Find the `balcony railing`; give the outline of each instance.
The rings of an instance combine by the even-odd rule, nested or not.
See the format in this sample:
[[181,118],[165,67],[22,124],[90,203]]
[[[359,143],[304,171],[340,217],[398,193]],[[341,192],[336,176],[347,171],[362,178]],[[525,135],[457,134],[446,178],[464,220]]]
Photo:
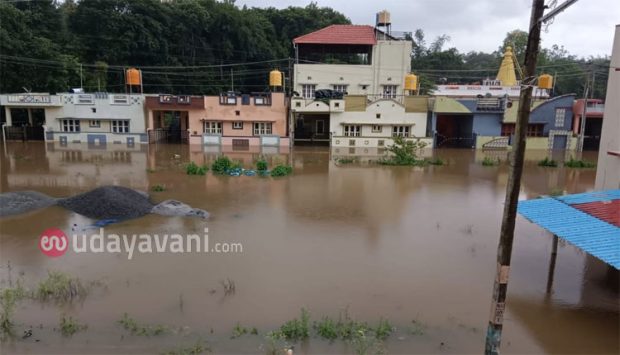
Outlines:
[[589,104],[591,105],[587,105],[586,110],[587,113],[594,112],[600,112],[600,113],[604,112],[605,108],[605,105],[603,104]]

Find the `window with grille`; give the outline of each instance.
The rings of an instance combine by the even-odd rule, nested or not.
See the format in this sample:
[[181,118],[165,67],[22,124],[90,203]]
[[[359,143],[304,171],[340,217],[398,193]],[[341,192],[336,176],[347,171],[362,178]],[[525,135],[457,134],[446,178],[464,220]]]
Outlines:
[[535,137],[539,137],[543,136],[544,125],[542,124],[529,124],[527,128],[527,132],[526,135],[528,136]]
[[63,132],[80,132],[80,124],[79,120],[67,119],[66,120],[62,120],[62,128]]
[[272,123],[264,122],[255,122],[254,125],[254,135],[268,135],[272,134]]
[[397,85],[384,85],[383,88],[383,98],[388,98],[393,99],[391,98],[396,98],[397,90]]
[[565,122],[566,110],[565,108],[557,108],[555,111],[555,127],[564,127]]
[[334,85],[333,86],[333,90],[337,92],[343,93],[343,94],[347,92],[348,85],[342,84],[336,84]]
[[312,84],[305,84],[303,85],[302,86],[302,94],[304,98],[310,99],[315,97],[315,95],[316,85]]
[[129,120],[112,120],[111,123],[111,131],[114,133],[129,133]]
[[222,132],[222,122],[212,121],[205,121],[203,127],[203,132],[209,134],[221,134]]
[[393,130],[392,135],[394,137],[398,136],[403,137],[409,137],[409,131],[410,127],[408,126],[393,126]]
[[361,126],[357,125],[345,125],[344,128],[344,136],[355,137],[356,137],[360,136],[361,132]]

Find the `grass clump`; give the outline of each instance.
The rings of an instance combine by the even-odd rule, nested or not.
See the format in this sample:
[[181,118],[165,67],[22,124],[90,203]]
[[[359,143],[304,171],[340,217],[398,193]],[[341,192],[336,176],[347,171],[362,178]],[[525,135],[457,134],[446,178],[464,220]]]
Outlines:
[[385,319],[381,319],[378,325],[374,328],[373,328],[375,335],[376,339],[384,340],[388,338],[391,334],[393,330],[393,328],[390,323],[386,320]]
[[66,274],[61,272],[48,272],[48,278],[40,283],[35,293],[36,298],[43,301],[51,300],[59,302],[67,302],[77,298],[82,298],[86,296],[88,292],[88,290],[78,278],[73,278]]
[[207,165],[202,165],[200,166],[195,163],[193,161],[186,165],[186,171],[187,175],[205,175],[208,170],[208,169]]
[[261,159],[256,162],[256,170],[260,172],[263,172],[268,170],[268,164],[266,160],[262,159]]
[[307,339],[309,336],[309,320],[310,316],[308,311],[302,308],[300,318],[298,319],[296,318],[287,322],[281,326],[279,332],[284,339],[296,341],[296,340]]
[[280,177],[290,175],[294,169],[290,166],[286,165],[277,165],[277,166],[272,169],[274,170],[271,170],[271,176],[274,177]]
[[445,164],[444,160],[438,157],[437,158],[427,159],[425,159],[425,162],[430,165],[434,165],[439,166],[445,165]]
[[61,319],[59,328],[63,336],[71,336],[79,331],[87,329],[87,326],[85,325],[80,324],[75,320],[71,317],[66,317],[64,315]]
[[165,355],[196,355],[206,353],[204,352],[210,353],[211,349],[208,347],[202,344],[202,342],[198,341],[197,343],[192,346],[186,347],[181,347],[177,349],[168,351],[163,354]]
[[215,174],[222,175],[226,174],[231,168],[232,164],[232,162],[229,158],[225,156],[221,156],[216,159],[211,165],[211,169]]
[[538,162],[538,166],[547,167],[556,167],[558,166],[556,161],[547,157],[545,159],[541,160]]
[[382,341],[372,334],[368,333],[363,330],[358,330],[354,335],[350,341],[350,345],[351,344],[355,353],[359,355],[374,354],[385,354],[386,351],[383,345]]
[[25,297],[27,294],[19,282],[15,288],[6,288],[1,291],[0,296],[0,328],[3,334],[12,334],[13,320],[12,320],[14,312],[15,307],[18,301]]
[[426,165],[428,163],[423,159],[418,159],[419,153],[427,144],[423,142],[416,142],[409,140],[407,140],[403,137],[397,136],[393,138],[394,143],[387,148],[388,153],[385,157],[378,161],[380,164],[387,165],[414,166]]
[[167,329],[163,325],[147,326],[139,325],[136,320],[132,318],[126,313],[124,313],[123,318],[118,321],[118,322],[125,330],[129,331],[132,335],[145,336],[155,336],[163,334]]
[[565,167],[576,168],[592,168],[596,167],[596,164],[594,163],[582,160],[577,160],[571,157],[571,159],[563,163]]
[[153,186],[152,186],[151,190],[154,192],[162,192],[166,190],[166,189],[165,185],[161,184],[157,184]]
[[339,330],[339,324],[328,317],[324,317],[321,321],[314,323],[314,327],[320,337],[332,341],[338,339],[340,335]]
[[499,165],[500,161],[499,158],[495,159],[493,159],[489,157],[485,157],[482,162],[482,165],[485,166],[494,166]]
[[258,331],[256,327],[250,328],[252,329],[241,326],[238,322],[233,329],[232,336],[231,334],[231,339],[234,339],[242,336],[246,334],[258,335]]

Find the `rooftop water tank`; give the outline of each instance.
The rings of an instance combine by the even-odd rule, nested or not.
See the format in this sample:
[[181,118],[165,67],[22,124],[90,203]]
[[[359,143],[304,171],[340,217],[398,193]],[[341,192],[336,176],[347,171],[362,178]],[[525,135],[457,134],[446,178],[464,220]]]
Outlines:
[[404,89],[410,91],[416,91],[417,89],[418,77],[414,74],[410,73],[406,75],[405,76],[405,80]]
[[140,86],[141,84],[141,73],[139,69],[134,68],[130,68],[126,70],[126,85],[136,86]]
[[275,69],[270,72],[269,77],[269,86],[274,87],[278,87],[282,86],[282,72],[276,69]]
[[539,76],[538,81],[538,87],[541,89],[545,89],[549,90],[552,89],[553,85],[553,76],[552,76],[548,74],[543,74]]

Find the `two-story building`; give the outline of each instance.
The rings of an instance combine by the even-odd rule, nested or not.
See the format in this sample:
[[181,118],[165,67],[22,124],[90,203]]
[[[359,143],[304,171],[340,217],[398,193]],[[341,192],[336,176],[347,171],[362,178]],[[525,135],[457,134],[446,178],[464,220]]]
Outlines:
[[109,144],[120,144],[131,146],[141,143],[147,143],[143,103],[144,99],[141,94],[76,93],[46,94],[16,94],[0,95],[0,104],[5,107],[6,124],[3,130],[6,139],[20,139],[20,131],[25,139],[35,139],[60,142],[61,145],[86,143],[91,147],[103,147]]
[[162,142],[181,143],[214,147],[234,147],[241,150],[266,146],[279,147],[289,147],[289,141],[287,123],[287,99],[283,92],[276,92],[241,94],[230,92],[215,96],[186,96],[164,95],[150,95],[146,97],[146,105],[149,143]]
[[[389,25],[385,31],[367,25],[333,25],[293,39],[296,56],[293,87],[294,95],[291,99],[291,127],[296,144],[322,144],[336,146],[376,148],[389,145],[395,135],[422,138],[426,137],[426,126],[428,114],[428,98],[411,96],[414,90],[405,91],[405,76],[411,72],[411,57],[412,43],[409,36],[391,32]],[[385,25],[385,15],[389,24],[389,14],[382,12],[383,21],[380,25]]]
[[[605,108],[603,100],[599,99],[579,99],[574,102],[572,109],[573,113],[573,133],[580,136],[582,124],[584,128],[583,149],[586,150],[598,150],[600,142]],[[586,118],[582,123],[582,117]]]

